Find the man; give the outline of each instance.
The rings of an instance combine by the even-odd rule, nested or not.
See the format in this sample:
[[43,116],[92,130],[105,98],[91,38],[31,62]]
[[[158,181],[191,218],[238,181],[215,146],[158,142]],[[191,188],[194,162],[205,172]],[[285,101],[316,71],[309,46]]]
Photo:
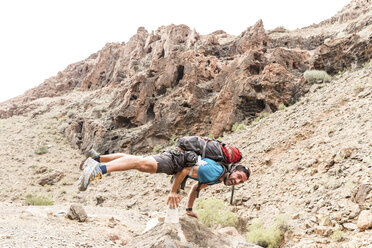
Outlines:
[[106,155],[99,155],[92,149],[90,153],[90,157],[84,163],[85,168],[79,180],[78,186],[80,191],[85,191],[90,183],[97,179],[101,179],[104,174],[116,171],[136,170],[148,173],[165,173],[169,175],[175,175],[171,191],[168,197],[167,204],[172,208],[179,207],[180,197],[177,192],[182,182],[186,176],[199,182],[194,184],[189,192],[186,213],[191,216],[198,218],[197,214],[192,209],[193,204],[197,195],[197,191],[211,185],[222,182],[229,186],[237,185],[248,180],[250,173],[249,169],[240,165],[236,166],[231,173],[227,173],[223,166],[213,160],[206,158],[195,160],[194,166],[185,167],[179,163],[180,158],[184,163],[187,152],[177,149],[173,149],[158,155],[144,157],[118,153]]

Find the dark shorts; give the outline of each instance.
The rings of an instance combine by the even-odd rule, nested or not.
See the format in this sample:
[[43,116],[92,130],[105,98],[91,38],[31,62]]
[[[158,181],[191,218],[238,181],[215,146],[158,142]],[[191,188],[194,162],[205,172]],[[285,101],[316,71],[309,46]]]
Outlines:
[[155,160],[156,160],[158,165],[156,173],[164,173],[169,175],[173,175],[177,173],[177,167],[174,162],[170,153],[165,152],[158,155],[155,155],[153,156]]

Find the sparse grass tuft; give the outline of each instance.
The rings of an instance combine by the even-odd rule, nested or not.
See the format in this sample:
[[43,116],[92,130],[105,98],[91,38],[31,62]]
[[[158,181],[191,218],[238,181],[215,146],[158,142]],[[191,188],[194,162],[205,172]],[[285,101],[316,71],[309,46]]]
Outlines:
[[35,154],[41,155],[47,153],[48,151],[48,147],[46,146],[40,146],[36,148],[34,152],[35,152]]
[[285,214],[281,214],[276,217],[275,218],[275,222],[277,227],[284,229],[287,229],[288,227],[288,222],[290,218],[290,216],[289,215],[284,213]]
[[264,247],[275,248],[279,246],[283,240],[284,232],[288,230],[288,226],[287,223],[289,219],[289,216],[285,214],[281,214],[275,218],[275,224],[268,227],[265,227],[262,221],[258,220],[247,226],[248,232],[245,237],[248,241]]
[[237,122],[232,126],[232,130],[231,128],[232,132],[234,132],[243,130],[247,127],[246,126],[244,123],[239,123]]
[[287,108],[286,107],[283,103],[281,103],[278,108],[279,110],[283,110]]
[[261,118],[260,116],[256,117],[251,123],[251,125],[254,125],[258,123]]
[[248,227],[248,232],[245,237],[248,241],[256,244],[263,247],[267,247],[271,248],[278,247],[280,243],[281,239],[281,234],[279,228],[273,227],[275,226],[268,227],[264,227],[262,222],[257,222]]
[[25,201],[26,205],[43,206],[49,205],[53,205],[55,203],[52,200],[46,199],[42,197],[39,196],[37,197],[30,194],[28,194]]
[[330,77],[326,71],[318,70],[308,70],[304,72],[304,77],[306,81],[313,84],[314,83],[320,82],[321,83],[329,82],[331,79],[331,75]]
[[161,145],[157,145],[153,148],[153,152],[152,150],[153,154],[156,154],[160,152],[161,151],[163,147]]
[[344,232],[338,229],[336,229],[331,236],[331,239],[336,242],[342,241],[343,239]]
[[172,146],[172,147],[176,145],[178,140],[178,137],[174,134],[173,134],[169,142],[170,146]]
[[343,71],[339,71],[337,74],[338,76],[342,76],[346,71],[347,73],[347,69],[346,67]]
[[257,117],[251,122],[251,125],[255,125],[262,119],[267,118],[265,117],[269,116],[269,113],[265,112],[266,113],[261,114]]
[[209,227],[211,227],[215,226],[219,224],[223,226],[234,226],[238,223],[238,219],[235,215],[235,214],[227,210],[225,210],[225,206],[223,202],[221,200],[217,199],[209,198],[209,199],[197,201],[195,208],[198,213],[199,217],[199,220],[204,224]]

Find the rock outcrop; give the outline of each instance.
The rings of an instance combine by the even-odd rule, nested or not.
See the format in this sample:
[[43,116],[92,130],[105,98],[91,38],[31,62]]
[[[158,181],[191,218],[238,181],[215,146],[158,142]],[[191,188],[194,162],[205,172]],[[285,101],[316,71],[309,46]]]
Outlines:
[[73,220],[78,220],[80,222],[84,222],[86,221],[88,217],[83,207],[79,204],[72,204],[70,207],[68,212],[66,216],[70,219]]
[[369,228],[372,228],[372,211],[365,210],[363,211],[362,211],[358,219],[357,226],[359,230],[363,231]]
[[[37,99],[48,97],[56,97],[66,93],[78,91],[83,96],[77,102],[69,104],[69,109],[59,117],[65,118],[69,126],[64,130],[71,144],[85,151],[93,147],[104,153],[122,151],[130,152],[149,151],[156,145],[167,145],[172,135],[192,134],[219,137],[237,122],[249,122],[262,112],[275,112],[281,104],[287,106],[297,101],[310,87],[303,78],[303,72],[308,69],[322,69],[333,75],[346,69],[360,66],[372,57],[371,6],[368,1],[353,1],[350,5],[329,20],[300,30],[290,31],[281,28],[270,31],[266,31],[261,20],[236,37],[227,34],[222,30],[204,36],[184,25],[163,26],[150,33],[141,26],[137,32],[127,43],[108,43],[104,48],[83,61],[70,65],[56,76],[46,80],[43,84],[28,91],[22,96],[3,103],[0,109],[0,118],[7,118],[14,115],[27,115],[37,107]],[[76,112],[69,116],[69,110]]]
[[161,223],[144,234],[133,239],[126,245],[129,247],[225,247],[254,248],[259,248],[260,246],[246,242],[239,234],[233,233],[223,232],[215,234],[212,230],[199,223],[195,218],[186,216],[180,218],[180,222],[177,224],[171,224]]

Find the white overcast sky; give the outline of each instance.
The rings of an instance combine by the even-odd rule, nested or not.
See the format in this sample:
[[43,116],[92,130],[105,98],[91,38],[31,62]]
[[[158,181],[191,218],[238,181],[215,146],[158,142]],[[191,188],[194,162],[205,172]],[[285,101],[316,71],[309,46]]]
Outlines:
[[227,1],[217,0],[190,0],[186,1],[166,0],[135,0],[129,1],[117,0],[0,0],[0,102],[23,93],[27,90],[42,83],[46,79],[65,69],[70,64],[84,59],[101,49],[107,42],[126,42],[135,34],[138,27],[143,26],[149,31],[156,30],[159,26],[174,24],[185,24],[203,35],[219,30],[223,30],[232,35],[238,35],[248,27],[255,24],[257,20],[262,19],[266,29],[272,29],[279,26],[283,26],[288,29],[294,29],[304,27],[331,17],[344,7],[351,0],[254,0],[231,0]]

